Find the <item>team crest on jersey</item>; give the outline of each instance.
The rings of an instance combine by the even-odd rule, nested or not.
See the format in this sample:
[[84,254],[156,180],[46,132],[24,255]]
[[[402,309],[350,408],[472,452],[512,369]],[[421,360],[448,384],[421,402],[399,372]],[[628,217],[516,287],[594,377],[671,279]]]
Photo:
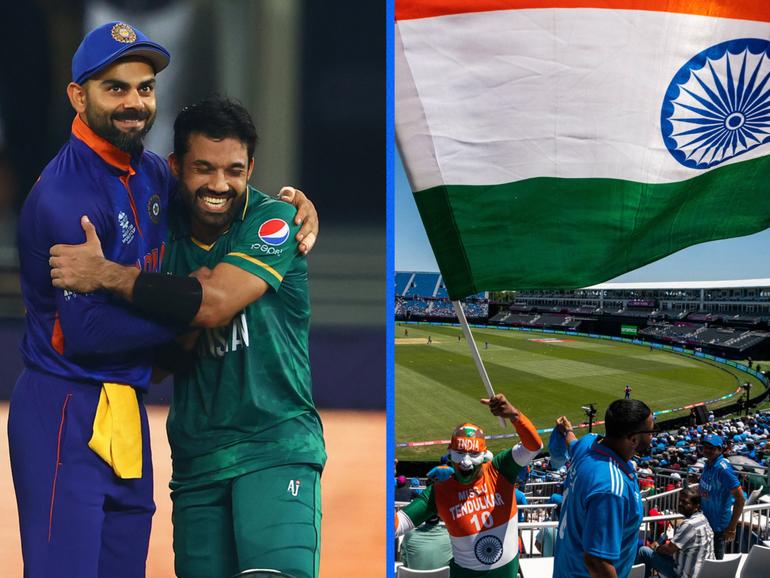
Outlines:
[[130,25],[120,22],[112,26],[111,32],[112,38],[118,42],[129,44],[134,42],[137,40],[137,36],[134,30]]
[[129,244],[133,241],[135,234],[136,230],[134,225],[130,221],[126,213],[122,211],[118,215],[118,219],[119,225],[121,232],[121,240],[123,244]]
[[482,563],[486,565],[490,565],[499,561],[503,553],[503,545],[500,539],[493,535],[487,535],[480,538],[476,543],[474,547],[474,553],[477,559]]
[[154,224],[158,224],[160,216],[161,210],[160,197],[156,193],[150,197],[147,206],[148,213],[151,220]]
[[264,222],[259,228],[258,235],[265,244],[272,246],[280,246],[289,238],[289,226],[284,220],[275,218]]

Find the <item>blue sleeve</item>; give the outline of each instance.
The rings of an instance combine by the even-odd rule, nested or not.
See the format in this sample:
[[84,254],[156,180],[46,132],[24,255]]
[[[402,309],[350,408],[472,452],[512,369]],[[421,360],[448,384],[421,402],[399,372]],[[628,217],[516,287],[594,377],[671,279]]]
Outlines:
[[722,487],[731,492],[731,491],[740,486],[740,482],[735,474],[733,468],[728,466],[724,468],[719,468],[719,473],[720,483]]
[[82,356],[103,355],[153,347],[172,340],[182,329],[163,325],[143,318],[134,314],[125,306],[108,302],[112,297],[101,293],[83,295],[57,290],[56,301],[62,330],[65,356],[69,358]]
[[568,449],[568,456],[571,462],[575,463],[581,459],[589,450],[598,436],[597,434],[587,434],[572,443]]
[[568,457],[568,449],[565,437],[561,435],[561,433],[554,428],[549,437],[548,449],[550,454],[550,462],[553,469],[557,469],[566,464]]
[[[55,299],[64,340],[64,355],[68,357],[115,353],[151,347],[172,340],[180,328],[169,327],[146,319],[131,311],[128,304],[105,292],[81,294],[55,289]],[[47,183],[46,202],[39,203],[36,216],[44,226],[48,247],[58,243],[77,244],[86,241],[80,222],[81,215],[88,215],[105,247],[111,241],[114,230],[105,214],[106,207],[101,203],[89,199],[89,195],[66,190],[66,185]]]
[[601,520],[601,523],[585,523],[582,538],[583,550],[593,556],[612,561],[620,559],[624,513],[624,506],[622,497],[609,493],[597,493],[588,497],[585,520]]

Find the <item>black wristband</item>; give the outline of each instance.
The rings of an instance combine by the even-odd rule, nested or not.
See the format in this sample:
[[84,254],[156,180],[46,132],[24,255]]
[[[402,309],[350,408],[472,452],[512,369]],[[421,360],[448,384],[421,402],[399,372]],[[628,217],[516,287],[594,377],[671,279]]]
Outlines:
[[133,292],[133,304],[140,311],[162,322],[187,325],[193,320],[201,305],[203,293],[200,281],[193,277],[189,277],[141,272],[135,281]]

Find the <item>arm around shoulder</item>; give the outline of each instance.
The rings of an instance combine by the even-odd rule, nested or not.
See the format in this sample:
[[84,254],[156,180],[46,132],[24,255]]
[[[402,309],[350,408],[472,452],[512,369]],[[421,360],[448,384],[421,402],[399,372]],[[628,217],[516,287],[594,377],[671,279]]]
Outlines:
[[267,291],[269,287],[267,282],[247,271],[229,263],[220,263],[212,270],[204,269],[194,273],[202,287],[202,298],[200,307],[192,322],[194,326],[208,328],[219,327],[227,324],[245,307],[261,298]]

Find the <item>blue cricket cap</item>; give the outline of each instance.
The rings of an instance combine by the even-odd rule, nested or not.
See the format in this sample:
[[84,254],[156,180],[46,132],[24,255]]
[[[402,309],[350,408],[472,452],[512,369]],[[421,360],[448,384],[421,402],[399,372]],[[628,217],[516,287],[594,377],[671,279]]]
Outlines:
[[557,504],[558,505],[562,505],[563,501],[563,496],[560,494],[555,493],[551,495],[549,499],[549,503]]
[[138,56],[148,59],[152,64],[156,73],[168,66],[170,59],[170,53],[161,45],[152,41],[138,29],[122,22],[114,21],[98,27],[86,35],[72,58],[72,80],[76,83],[81,84],[100,71],[109,66],[120,58],[128,56]]
[[715,434],[711,434],[703,437],[703,443],[714,446],[719,448],[723,447],[723,441],[721,437]]

